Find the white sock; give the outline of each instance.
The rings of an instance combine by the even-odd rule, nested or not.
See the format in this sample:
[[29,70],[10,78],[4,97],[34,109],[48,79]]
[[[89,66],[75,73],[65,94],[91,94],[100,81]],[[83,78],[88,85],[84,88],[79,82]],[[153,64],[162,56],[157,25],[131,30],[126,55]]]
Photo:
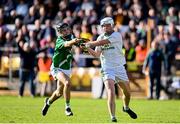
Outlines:
[[116,118],[115,116],[111,116],[111,119]]
[[66,103],[65,106],[65,108],[70,108],[70,103]]
[[125,110],[129,110],[129,107],[127,106],[124,107]]
[[48,98],[47,104],[50,105],[52,104],[50,102]]

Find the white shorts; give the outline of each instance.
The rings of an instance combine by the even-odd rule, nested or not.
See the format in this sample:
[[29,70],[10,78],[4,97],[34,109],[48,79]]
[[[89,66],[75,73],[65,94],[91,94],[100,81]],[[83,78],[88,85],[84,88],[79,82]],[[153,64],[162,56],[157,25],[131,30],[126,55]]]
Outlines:
[[102,69],[101,72],[103,80],[104,81],[108,79],[111,79],[115,81],[115,83],[124,82],[129,82],[129,81],[126,70],[124,66],[120,66],[115,68]]
[[57,74],[60,72],[62,72],[68,76],[70,76],[71,72],[71,70],[66,70],[59,68],[55,67],[52,65],[51,64],[50,72],[54,79],[57,80]]

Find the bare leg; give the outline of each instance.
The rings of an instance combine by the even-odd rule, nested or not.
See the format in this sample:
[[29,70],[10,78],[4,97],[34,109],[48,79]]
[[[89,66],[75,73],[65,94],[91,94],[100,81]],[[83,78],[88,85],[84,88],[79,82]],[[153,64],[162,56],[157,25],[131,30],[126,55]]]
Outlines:
[[46,98],[45,101],[44,106],[42,110],[42,114],[44,117],[47,113],[50,106],[50,104],[51,104],[55,101],[60,97],[63,95],[63,90],[64,86],[58,79],[57,84],[57,88],[53,93],[50,98]]
[[49,102],[52,103],[63,95],[63,90],[64,86],[58,79],[57,84],[57,88],[53,93],[49,99]]
[[66,81],[64,83],[64,93],[63,91],[64,95],[64,96],[66,103],[69,103],[70,101],[70,89],[71,85],[69,77],[66,76]]
[[70,103],[69,105],[70,99],[70,81],[69,77],[62,72],[59,72],[57,75],[57,79],[58,79],[57,83],[57,87],[56,92],[55,90],[49,99],[47,98],[46,98],[44,106],[42,110],[42,115],[44,116],[46,115],[48,110],[50,106],[50,104],[51,104],[64,94],[64,95],[66,102],[66,107],[65,114],[68,116],[72,116],[73,114],[70,108]]
[[122,93],[123,93],[122,100],[123,98],[123,105],[124,107],[128,107],[129,106],[130,98],[130,87],[128,82],[124,82],[120,83],[117,83],[120,85]]
[[106,80],[104,83],[106,88],[107,94],[107,98],[108,96],[107,101],[107,102],[109,113],[111,117],[115,116],[115,91],[114,84],[114,80],[110,79]]
[[122,90],[123,96],[123,111],[127,113],[128,113],[131,118],[136,119],[137,117],[136,113],[132,111],[129,107],[130,97],[130,89],[129,82],[123,82],[118,84],[120,85],[120,86]]

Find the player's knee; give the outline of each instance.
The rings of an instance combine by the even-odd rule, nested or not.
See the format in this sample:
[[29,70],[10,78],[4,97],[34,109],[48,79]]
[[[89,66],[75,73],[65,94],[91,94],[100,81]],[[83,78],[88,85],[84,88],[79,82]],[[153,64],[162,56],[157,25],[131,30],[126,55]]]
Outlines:
[[71,87],[71,84],[69,80],[67,80],[67,82],[66,80],[64,84],[66,88],[67,86],[68,88]]
[[63,92],[57,89],[56,91],[56,95],[57,97],[61,97],[63,94]]

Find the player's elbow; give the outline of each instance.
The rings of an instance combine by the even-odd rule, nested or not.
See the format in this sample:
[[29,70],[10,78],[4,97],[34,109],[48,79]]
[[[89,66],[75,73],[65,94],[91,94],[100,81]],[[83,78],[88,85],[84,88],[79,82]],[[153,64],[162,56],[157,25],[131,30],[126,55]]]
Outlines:
[[66,43],[65,42],[64,47],[70,47],[72,46],[68,43]]

